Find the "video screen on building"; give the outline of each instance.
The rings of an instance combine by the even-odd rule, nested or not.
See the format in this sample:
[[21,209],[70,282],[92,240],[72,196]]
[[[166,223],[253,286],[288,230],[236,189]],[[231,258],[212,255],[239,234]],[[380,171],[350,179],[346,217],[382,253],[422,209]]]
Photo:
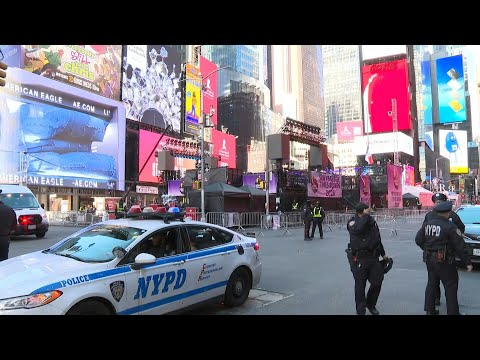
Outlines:
[[467,131],[463,130],[443,130],[439,130],[439,153],[450,160],[450,173],[455,174],[464,174],[468,173],[468,152]]
[[350,121],[336,122],[336,126],[338,141],[353,141],[356,136],[363,136],[363,122],[360,120],[357,121]]
[[465,94],[463,62],[463,58],[461,54],[459,55],[437,59],[436,62],[438,99],[439,107],[439,123],[443,124],[466,121],[467,117]]
[[228,166],[230,168],[236,168],[236,139],[234,135],[227,134],[217,130],[212,129],[213,156],[218,158],[218,167]]
[[182,92],[181,87],[181,56],[172,46],[164,45],[125,45],[124,50],[124,57],[122,81],[122,100],[126,107],[127,118],[161,128],[171,125],[173,132],[180,134],[181,126]]
[[408,89],[408,68],[406,60],[400,60],[373,64],[362,66],[362,88],[364,112],[364,133],[371,133],[392,132],[394,128],[394,120],[397,124],[397,130],[411,130],[412,126],[409,109],[410,109],[410,99]]
[[0,183],[7,183],[82,188],[124,190],[125,142],[125,112],[123,104],[99,95],[74,87],[14,67],[8,69],[8,80],[6,86],[0,89],[0,165]]
[[421,109],[423,110],[424,120],[424,125],[432,125],[432,97],[431,74],[431,68],[429,59],[421,62],[421,74],[422,84],[420,90],[423,101],[421,105]]

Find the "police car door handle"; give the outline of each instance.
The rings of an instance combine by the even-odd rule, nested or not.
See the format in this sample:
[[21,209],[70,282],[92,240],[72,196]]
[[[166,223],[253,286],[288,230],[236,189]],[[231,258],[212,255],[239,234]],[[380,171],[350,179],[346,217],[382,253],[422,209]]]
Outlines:
[[172,263],[172,265],[181,265],[185,263],[186,261],[186,259],[182,259],[184,260],[181,260],[177,262]]

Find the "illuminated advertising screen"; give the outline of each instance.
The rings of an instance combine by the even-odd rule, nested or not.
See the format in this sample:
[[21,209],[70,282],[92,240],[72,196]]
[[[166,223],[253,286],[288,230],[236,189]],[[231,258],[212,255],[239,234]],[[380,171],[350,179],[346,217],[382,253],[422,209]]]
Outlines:
[[434,142],[433,131],[426,131],[425,134],[425,141],[428,146],[429,146],[432,151],[434,151]]
[[468,173],[468,153],[467,130],[443,130],[439,130],[439,153],[450,160],[450,173],[455,174],[463,174]]
[[122,56],[122,45],[22,45],[21,54],[22,63],[21,66],[24,70],[59,81],[63,82],[111,99],[120,100],[120,83]]
[[21,45],[0,45],[0,50],[1,52],[0,57],[0,61],[1,61],[6,64],[10,67],[21,67],[22,64],[21,59]]
[[198,135],[200,132],[200,124],[199,126],[201,107],[200,108],[201,94],[200,92],[202,79],[199,75],[199,69],[190,64],[187,64],[186,69],[185,106],[185,125],[184,132],[194,135]]
[[227,134],[217,130],[212,129],[212,135],[213,153],[212,151],[214,157],[218,157],[218,166],[221,167],[227,166],[230,168],[236,168],[236,140],[235,136]]
[[183,180],[171,180],[169,181],[168,182],[168,195],[173,196],[184,196],[184,193]]
[[410,165],[403,165],[402,182],[403,185],[411,186],[415,186],[414,171],[414,167]]
[[[265,187],[265,173],[263,172],[264,173],[244,174],[243,177],[243,185],[248,185],[253,186],[261,190],[266,190]],[[270,174],[269,189],[269,193],[276,193],[277,187],[277,180],[276,173],[272,172]]]
[[362,60],[374,59],[402,54],[406,54],[407,50],[406,45],[362,45]]
[[360,178],[359,188],[360,192],[360,202],[362,202],[368,205],[369,206],[371,206],[371,199],[370,180],[370,176],[365,175],[361,175]]
[[200,55],[200,69],[201,73],[204,78],[204,85],[205,87],[203,93],[203,105],[204,113],[209,114],[211,113],[211,109],[215,110],[212,116],[210,116],[210,122],[217,126],[217,100],[218,94],[217,90],[218,86],[218,72],[215,71],[218,70],[218,66],[204,57]]
[[122,103],[16,68],[9,68],[7,85],[0,89],[0,183],[25,183],[29,185],[57,186],[63,187],[124,190],[125,142],[125,110]]
[[362,88],[364,112],[364,133],[393,132],[393,123],[396,119],[398,130],[411,130],[412,126],[411,119],[409,114],[410,104],[408,89],[408,72],[407,63],[405,59],[401,60],[373,64],[362,66]]
[[402,191],[402,170],[403,170],[401,166],[395,166],[387,163],[387,172],[388,192],[387,194],[388,208],[403,208]]
[[421,92],[423,99],[422,105],[424,117],[424,125],[432,125],[432,98],[431,75],[431,68],[429,59],[421,62],[421,80],[422,78]]
[[437,82],[438,99],[439,107],[439,123],[442,124],[466,121],[467,116],[466,111],[466,106],[464,82],[463,59],[461,54],[454,56],[438,59],[436,60]]
[[127,118],[161,128],[165,128],[170,125],[173,132],[180,134],[181,126],[182,93],[180,80],[182,75],[181,68],[181,56],[173,47],[165,45],[125,45],[123,57],[124,57],[122,81],[122,101],[124,102],[127,114]]
[[355,136],[363,136],[363,123],[360,119],[360,121],[352,121],[336,122],[336,126],[338,141],[353,141]]
[[[158,183],[159,182],[157,175],[159,175],[157,158],[155,155],[155,151],[157,150],[161,151],[168,140],[174,139],[168,136],[163,136],[157,146],[157,143],[161,136],[161,134],[140,129],[139,134],[139,181]],[[195,169],[195,160],[179,157],[175,157],[174,164],[174,169],[180,171],[183,175],[187,169]]]
[[[365,155],[368,149],[370,154],[380,154],[394,152],[396,150],[413,156],[413,138],[401,132],[388,132],[390,133],[368,135],[370,136],[355,137],[353,151],[357,155]],[[395,142],[397,146],[395,150]]]

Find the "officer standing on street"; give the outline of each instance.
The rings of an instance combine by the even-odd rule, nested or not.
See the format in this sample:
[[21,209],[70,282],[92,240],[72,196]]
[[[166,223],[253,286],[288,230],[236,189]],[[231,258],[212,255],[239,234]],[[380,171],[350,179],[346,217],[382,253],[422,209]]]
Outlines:
[[[465,232],[465,225],[457,214],[457,213],[452,211],[450,214],[449,220],[453,222],[457,226],[459,230],[463,233]],[[436,205],[444,202],[449,200],[445,194],[439,192],[432,195],[432,202]],[[440,280],[438,279],[437,285],[434,285],[435,293],[435,305],[438,306],[440,305],[441,290],[440,289]],[[434,210],[430,210],[425,216],[423,224],[437,216],[437,214]],[[425,302],[424,309],[426,311],[428,311],[426,303]]]
[[[10,239],[10,234],[12,230],[14,230],[17,223],[16,214],[14,210],[9,206],[1,201],[2,199],[1,194],[0,197],[0,261],[7,260],[8,258]],[[0,194],[3,192],[0,188]]]
[[325,217],[325,213],[324,208],[320,206],[318,201],[317,201],[314,208],[313,209],[313,223],[312,227],[311,236],[310,236],[313,240],[315,232],[317,225],[319,230],[320,239],[323,239],[323,229],[322,224]]
[[307,200],[306,204],[303,209],[304,230],[304,241],[311,240],[310,235],[310,228],[313,218],[313,209],[310,200]]
[[435,287],[438,282],[442,281],[445,291],[448,315],[459,315],[459,308],[457,296],[458,286],[458,273],[455,264],[455,256],[459,257],[463,263],[467,266],[467,271],[472,271],[472,266],[469,255],[465,252],[465,243],[460,230],[454,223],[449,220],[452,204],[450,201],[445,201],[435,205],[434,210],[438,215],[426,221],[417,233],[415,240],[416,244],[423,250],[423,259],[426,264],[428,273],[428,281],[425,293],[425,301],[427,314],[436,316],[439,312],[435,308]]
[[[386,262],[389,258],[386,255],[381,239],[380,231],[376,222],[373,217],[369,215],[370,209],[367,204],[361,202],[355,207],[356,215],[348,221],[347,226],[350,236],[349,250],[351,250],[352,259],[351,268],[355,282],[355,299],[357,315],[365,315],[367,308],[372,315],[379,315],[376,305],[380,292],[384,276],[384,264],[378,260],[381,255]],[[367,280],[369,281],[370,286],[366,297],[365,292]]]

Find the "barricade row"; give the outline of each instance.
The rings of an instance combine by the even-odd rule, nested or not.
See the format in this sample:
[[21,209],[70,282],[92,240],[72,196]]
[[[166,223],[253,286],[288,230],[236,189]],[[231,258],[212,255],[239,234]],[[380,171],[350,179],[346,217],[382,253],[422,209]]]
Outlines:
[[46,211],[49,222],[49,225],[56,226],[85,226],[104,221],[108,220],[108,217],[106,213],[100,215],[96,215],[89,213],[79,212],[75,211],[61,212]]

